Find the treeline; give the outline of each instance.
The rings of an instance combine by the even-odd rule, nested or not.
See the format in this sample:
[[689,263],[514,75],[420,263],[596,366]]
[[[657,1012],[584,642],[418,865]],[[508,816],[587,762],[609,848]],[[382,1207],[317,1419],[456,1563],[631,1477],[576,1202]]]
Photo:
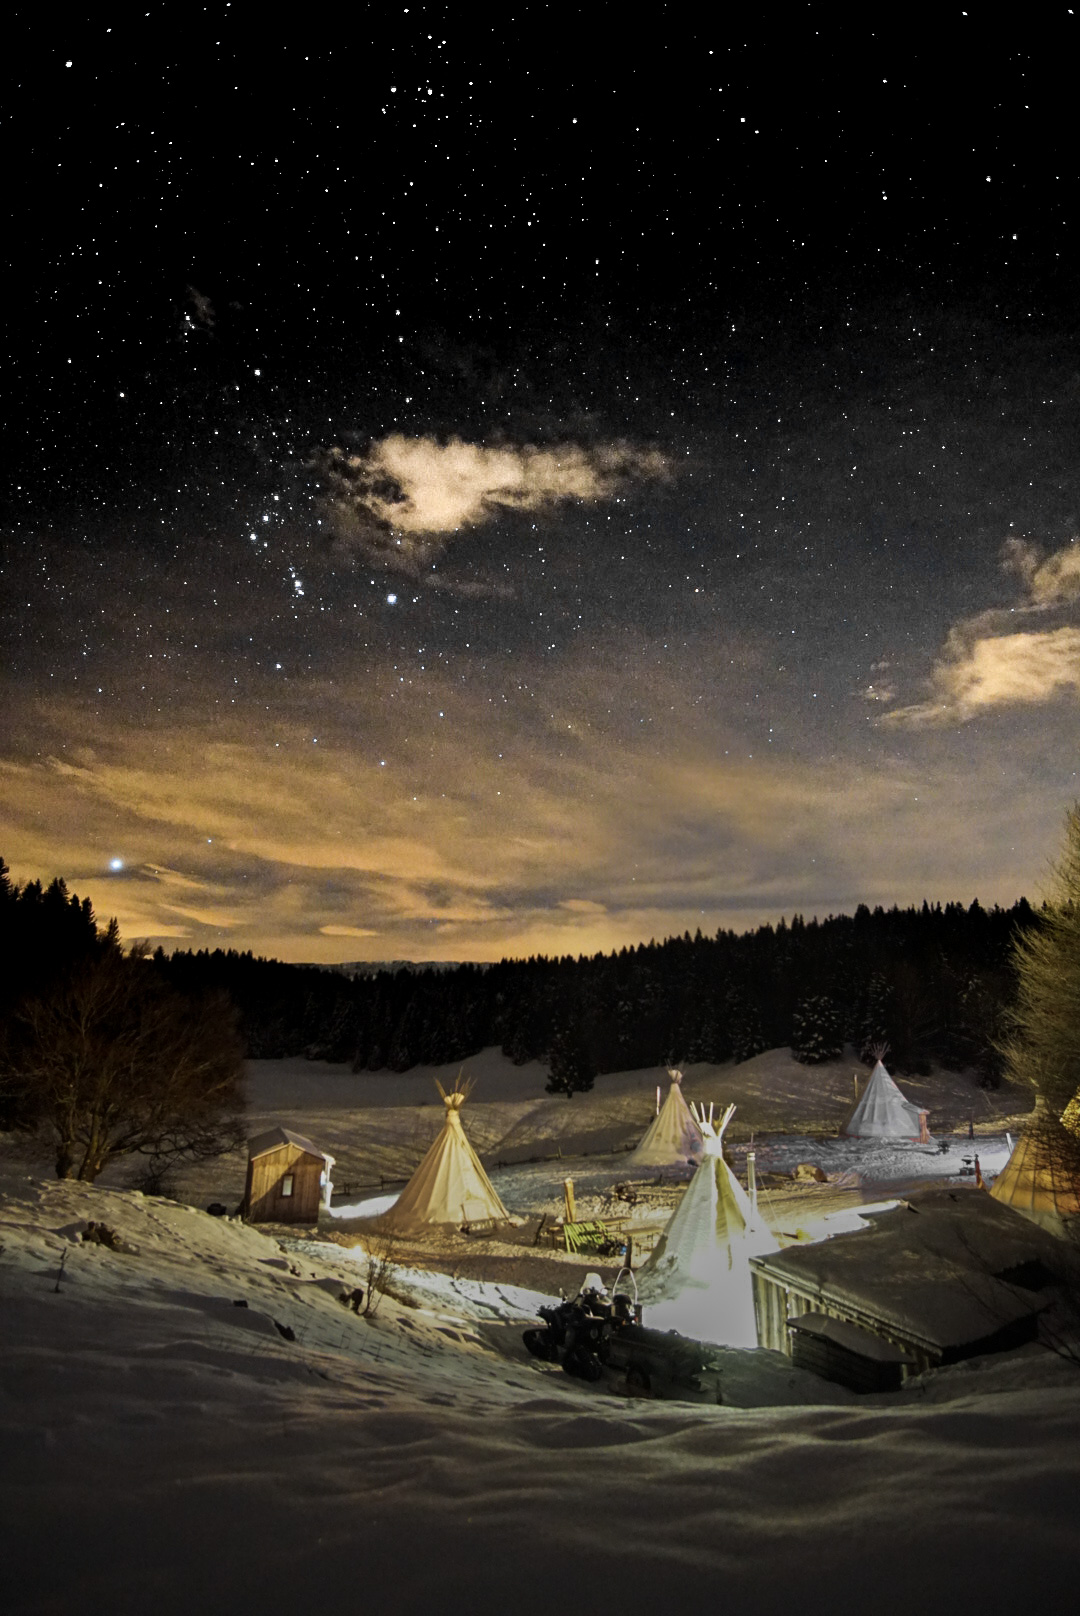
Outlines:
[[12,883],[6,864],[0,858],[0,1013],[7,1013],[29,994],[40,992],[72,969],[77,963],[119,942],[115,922],[100,933],[90,901],[71,895],[63,879],[57,879],[45,888],[38,880],[19,887]]
[[1015,986],[1010,950],[1017,931],[1040,923],[1037,915],[1023,899],[1010,910],[953,904],[885,910],[860,906],[854,915],[767,925],[745,934],[689,935],[589,958],[534,958],[446,970],[397,970],[353,979],[318,967],[291,966],[232,951],[160,953],[154,959],[177,987],[190,991],[212,985],[226,989],[238,1008],[249,1057],[297,1056],[351,1062],[356,1071],[451,1063],[496,1044],[517,1064],[537,1058],[580,1073],[628,1069],[671,1062],[744,1060],[763,1049],[788,1044],[807,1062],[827,1059],[852,1042],[865,1054],[883,1042],[901,1072],[928,1071],[931,1062],[955,1069],[973,1067],[988,1085],[999,1080],[995,1044]]
[[[296,1056],[351,1063],[356,1071],[452,1063],[496,1044],[518,1065],[537,1058],[584,1079],[587,1074],[677,1062],[744,1060],[763,1049],[788,1044],[807,1063],[828,1058],[852,1042],[864,1053],[885,1042],[900,1072],[926,1071],[930,1064],[976,1069],[987,1084],[998,1079],[996,1046],[1015,988],[1012,946],[1017,934],[1042,922],[1023,899],[1009,910],[954,904],[871,910],[806,922],[799,916],[743,934],[689,935],[586,958],[531,958],[486,966],[386,971],[355,977],[318,967],[289,965],[234,951],[156,952],[146,964],[157,978],[189,998],[224,991],[238,1011],[241,1036],[249,1059]],[[99,929],[89,902],[71,895],[62,880],[14,887],[0,861],[0,1009],[9,1014],[29,995],[39,995],[84,960],[119,946],[115,923]]]

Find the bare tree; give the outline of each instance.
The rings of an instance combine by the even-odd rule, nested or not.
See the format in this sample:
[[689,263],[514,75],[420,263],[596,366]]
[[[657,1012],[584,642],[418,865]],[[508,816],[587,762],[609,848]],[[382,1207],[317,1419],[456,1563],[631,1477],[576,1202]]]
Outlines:
[[376,1314],[385,1294],[391,1292],[393,1281],[399,1265],[398,1260],[399,1243],[394,1230],[370,1231],[363,1236],[363,1243],[366,1259],[366,1288],[363,1303],[357,1310],[363,1317],[371,1317]]
[[240,1139],[243,1052],[232,1007],[223,995],[192,999],[173,992],[148,960],[112,947],[76,968],[45,995],[26,1001],[18,1012],[0,1077],[16,1122],[47,1135],[54,1149],[57,1177],[93,1181],[114,1157],[140,1152],[158,1164],[181,1155],[201,1159],[232,1149]]

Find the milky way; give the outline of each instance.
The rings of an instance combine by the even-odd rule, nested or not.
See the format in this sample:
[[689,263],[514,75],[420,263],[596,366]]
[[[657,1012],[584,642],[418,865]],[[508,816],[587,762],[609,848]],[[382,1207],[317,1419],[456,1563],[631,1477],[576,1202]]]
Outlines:
[[532,6],[475,38],[452,8],[412,7],[324,34],[257,38],[243,9],[215,6],[106,23],[23,25],[6,64],[7,296],[2,514],[0,848],[18,880],[60,873],[130,937],[176,946],[249,948],[294,960],[496,958],[508,953],[592,951],[670,934],[880,903],[1036,897],[1076,785],[1080,710],[1080,346],[1072,84],[1078,20],[1061,7],[1019,39],[960,11],[937,20],[932,42],[897,24],[844,24],[813,7],[768,37],[726,20],[688,36],[685,16],[657,10],[645,39],[597,7],[590,37]]

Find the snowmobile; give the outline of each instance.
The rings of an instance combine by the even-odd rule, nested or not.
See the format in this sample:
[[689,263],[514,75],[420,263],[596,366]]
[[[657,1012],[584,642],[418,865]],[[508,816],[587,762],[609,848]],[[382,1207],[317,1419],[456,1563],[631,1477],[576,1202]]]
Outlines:
[[560,1365],[565,1373],[588,1382],[606,1381],[623,1394],[721,1403],[718,1358],[707,1345],[670,1332],[649,1329],[641,1324],[641,1306],[619,1285],[633,1275],[624,1268],[609,1293],[598,1274],[588,1273],[577,1296],[537,1310],[544,1326],[530,1328],[522,1334],[527,1351],[544,1362]]

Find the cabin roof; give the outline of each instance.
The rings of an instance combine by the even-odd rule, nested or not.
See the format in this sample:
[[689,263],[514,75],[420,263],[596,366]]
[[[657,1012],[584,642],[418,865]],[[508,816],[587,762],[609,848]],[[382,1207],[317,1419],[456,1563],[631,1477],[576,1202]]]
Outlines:
[[799,1333],[817,1336],[831,1341],[853,1353],[883,1363],[914,1363],[913,1359],[899,1348],[862,1327],[843,1320],[816,1313],[806,1313],[788,1321],[788,1328]]
[[275,1127],[248,1140],[249,1159],[254,1159],[290,1144],[322,1161],[327,1160],[327,1154],[305,1137],[280,1126]]
[[1015,1282],[1037,1268],[1055,1278],[1063,1274],[1061,1242],[979,1190],[963,1188],[920,1191],[894,1209],[874,1216],[865,1230],[841,1235],[822,1243],[798,1246],[750,1259],[757,1272],[823,1306],[831,1306],[914,1343],[939,1351],[987,1338],[1012,1323],[1041,1310],[1051,1300],[1047,1293]]

